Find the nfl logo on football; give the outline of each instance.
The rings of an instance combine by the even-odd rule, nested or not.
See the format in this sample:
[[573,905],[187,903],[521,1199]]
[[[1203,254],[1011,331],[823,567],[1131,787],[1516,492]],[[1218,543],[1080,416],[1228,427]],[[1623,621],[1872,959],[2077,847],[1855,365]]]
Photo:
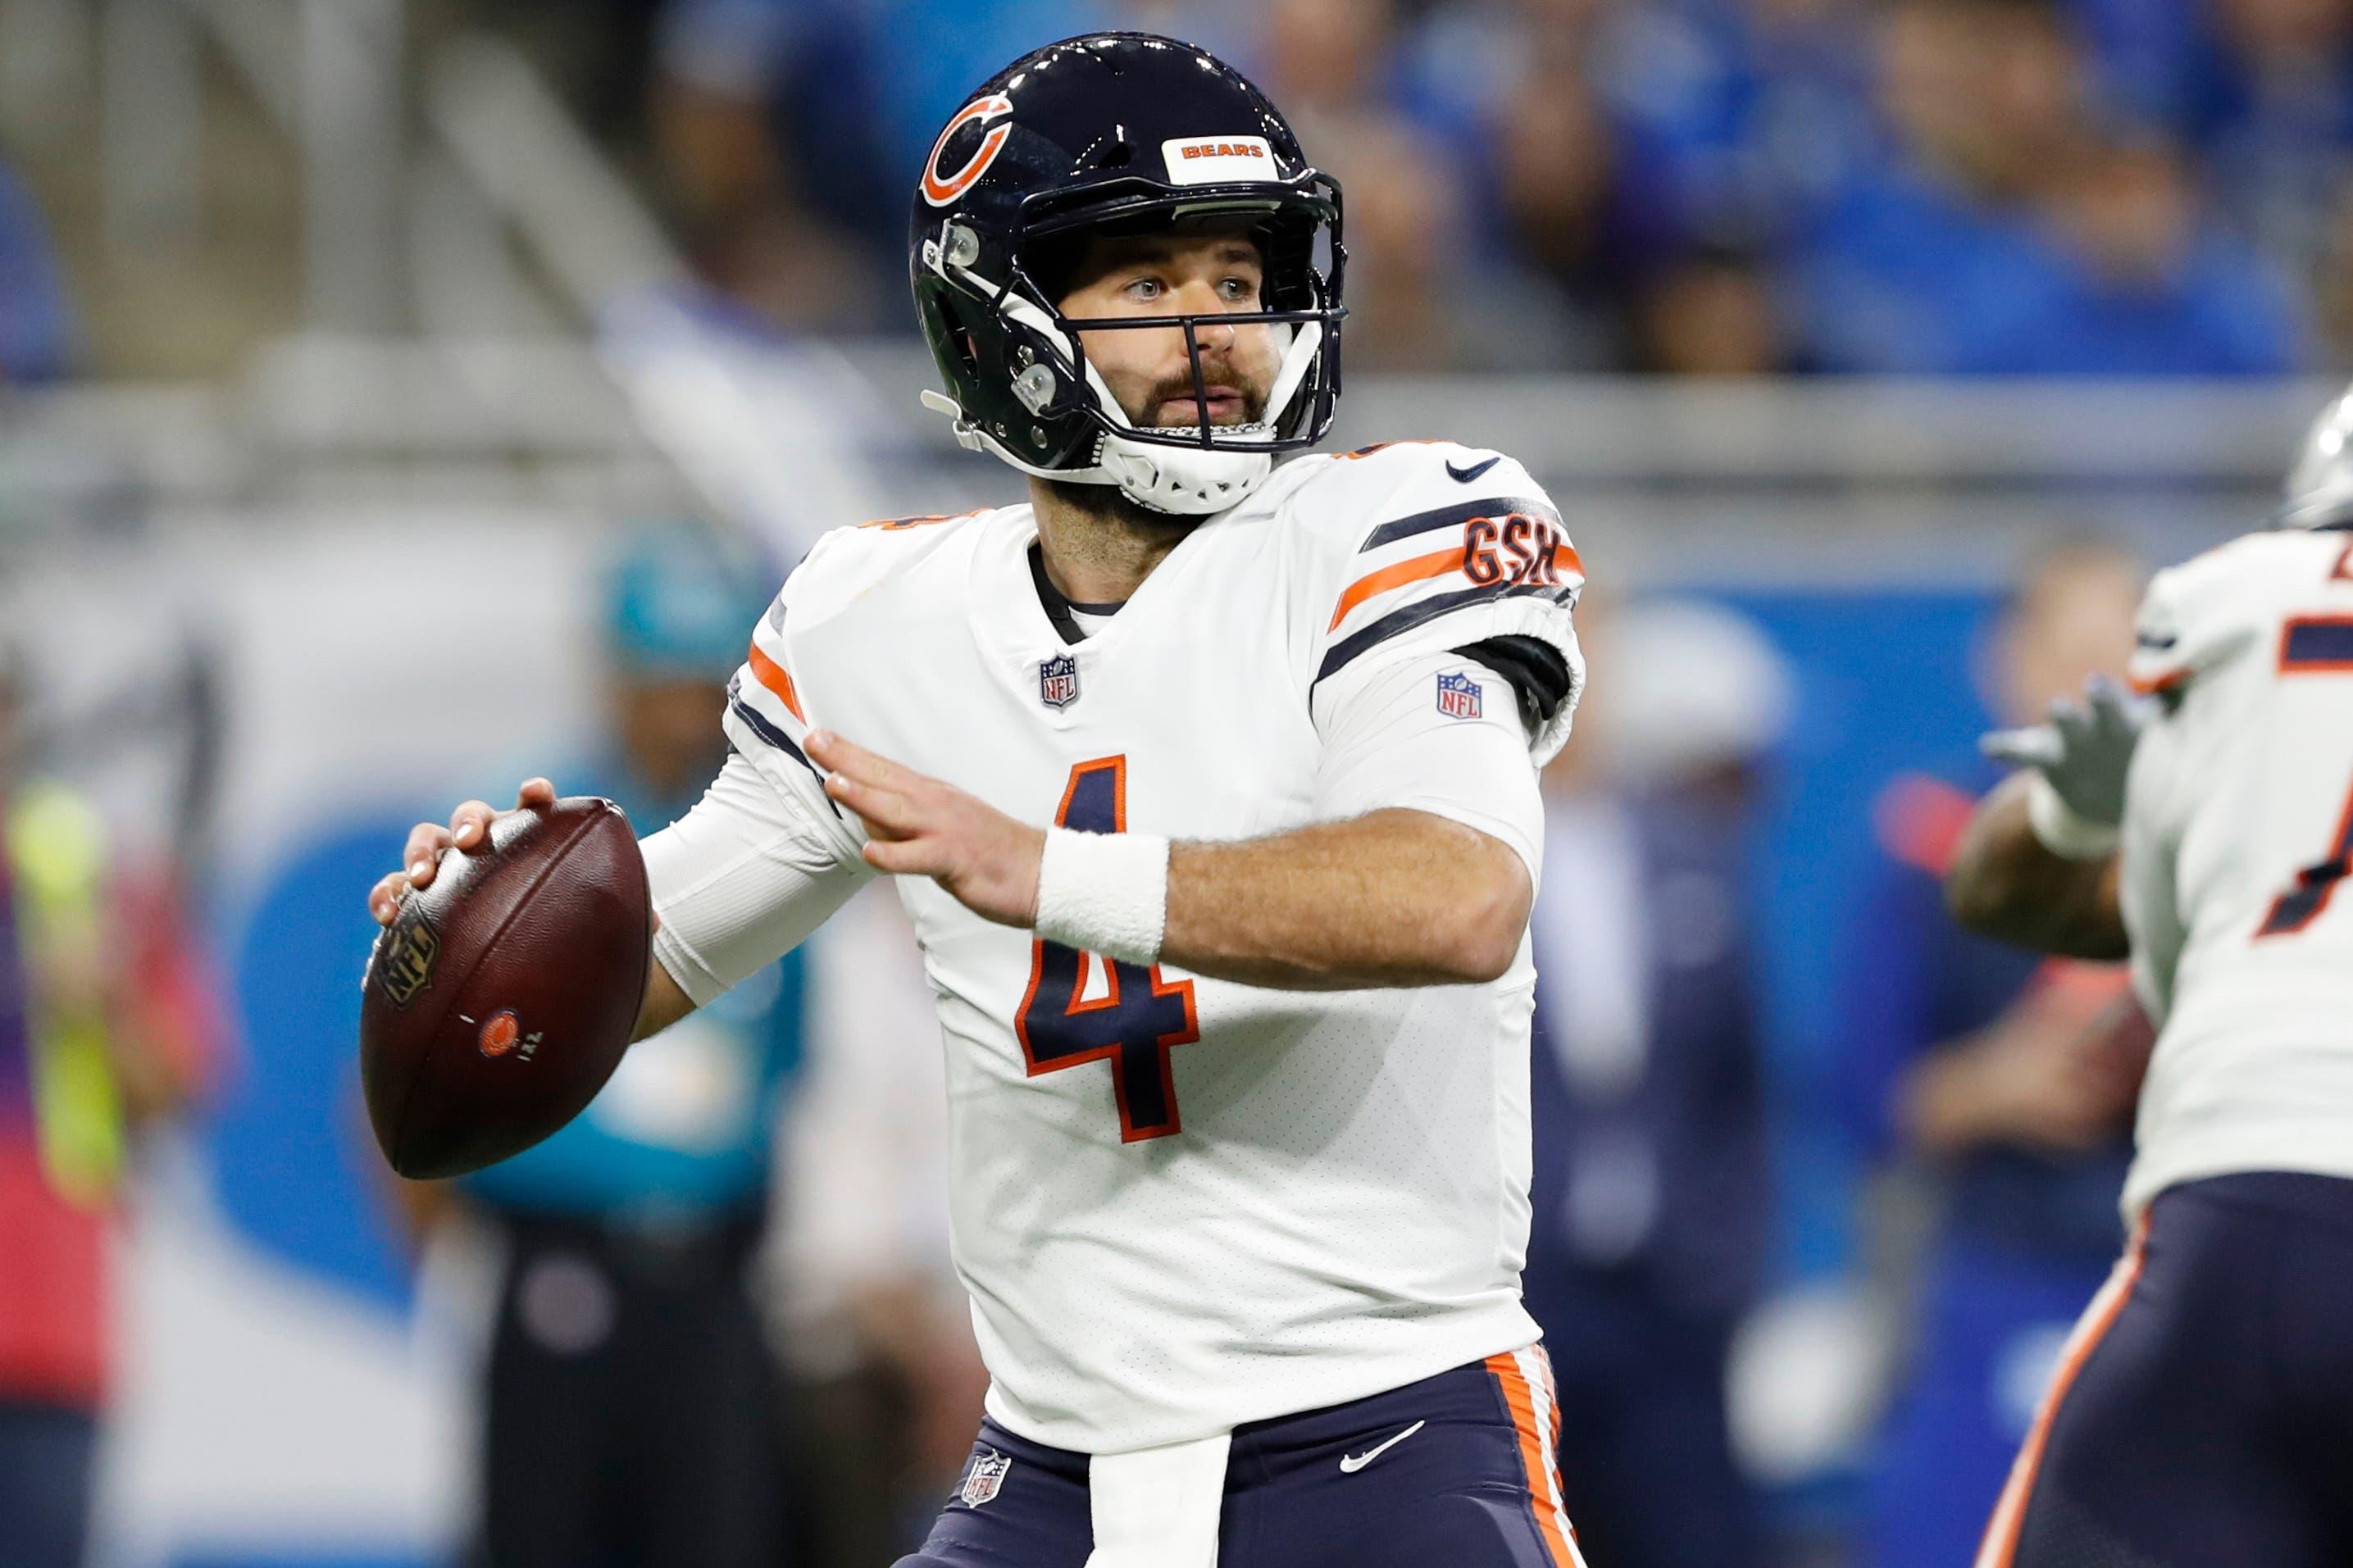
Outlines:
[[1477,720],[1482,715],[1482,688],[1468,673],[1446,672],[1437,676],[1437,709],[1441,715],[1457,720]]
[[1039,696],[1045,706],[1058,710],[1065,709],[1079,696],[1077,667],[1073,657],[1066,652],[1043,660],[1039,666]]
[[985,1447],[976,1458],[960,1490],[960,1499],[968,1507],[976,1509],[992,1500],[998,1493],[1013,1461],[1011,1456]]

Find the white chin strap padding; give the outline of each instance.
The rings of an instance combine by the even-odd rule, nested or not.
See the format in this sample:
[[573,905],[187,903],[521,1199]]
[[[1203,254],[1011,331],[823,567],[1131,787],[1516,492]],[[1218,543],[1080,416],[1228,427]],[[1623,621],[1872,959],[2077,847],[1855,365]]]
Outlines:
[[1271,472],[1271,454],[1171,447],[1136,441],[1116,435],[1103,438],[1098,458],[1098,470],[1134,501],[1151,510],[1180,515],[1202,515],[1223,510],[1244,500]]

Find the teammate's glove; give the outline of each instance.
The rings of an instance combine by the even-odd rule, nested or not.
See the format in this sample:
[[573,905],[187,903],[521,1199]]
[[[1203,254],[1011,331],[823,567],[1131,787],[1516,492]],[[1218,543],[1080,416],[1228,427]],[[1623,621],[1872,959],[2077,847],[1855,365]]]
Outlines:
[[1990,732],[1980,739],[1980,751],[1994,760],[2036,770],[2037,779],[2028,802],[2030,820],[2038,838],[2055,854],[2070,859],[2097,859],[2116,850],[2124,811],[2126,778],[2133,752],[2150,716],[2149,705],[2104,676],[2093,676],[2083,699],[2054,699],[2046,723]]

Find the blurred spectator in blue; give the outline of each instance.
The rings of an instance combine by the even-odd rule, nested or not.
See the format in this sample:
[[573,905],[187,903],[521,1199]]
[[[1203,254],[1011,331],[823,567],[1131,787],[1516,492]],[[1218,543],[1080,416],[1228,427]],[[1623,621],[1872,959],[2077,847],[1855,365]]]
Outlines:
[[1935,374],[1957,370],[1988,323],[2007,310],[2012,292],[2050,264],[2031,228],[2030,215],[2079,143],[2077,58],[2058,17],[2042,0],[1894,0],[1877,22],[1878,100],[1889,141],[1885,153],[1799,237],[1795,264],[1804,330],[1818,365],[1831,371]]
[[[1876,1568],[1950,1568],[1981,1532],[2062,1342],[2111,1266],[2123,1239],[2116,1205],[2130,1150],[2129,1121],[2147,1040],[2116,1021],[2127,986],[2121,968],[2046,960],[1964,933],[1945,913],[1941,877],[1988,769],[1971,761],[1949,779],[1916,774],[1895,779],[1875,808],[1883,867],[1853,928],[1844,1098],[1866,1156],[1928,1180],[1934,1210],[1919,1269],[1915,1326],[1880,1453],[1864,1563]],[[1990,703],[2004,723],[2039,721],[2052,698],[2078,691],[2091,673],[2123,676],[2143,575],[2137,563],[2103,544],[2068,543],[2033,562],[2009,595],[1989,646]]]
[[1539,978],[1530,1083],[1535,1143],[1526,1302],[1543,1328],[1568,1417],[1559,1437],[1567,1508],[1592,1560],[1622,1568],[1737,1568],[1763,1561],[1750,1489],[1733,1456],[1726,1415],[1726,1371],[1733,1332],[1759,1291],[1770,1228],[1754,933],[1746,887],[1764,765],[1787,722],[1792,695],[1783,661],[1748,621],[1704,603],[1651,602],[1593,619],[1595,667],[1609,671],[1571,745],[1546,773],[1547,867],[1530,925]]
[[2202,163],[2209,195],[2244,234],[2284,262],[2305,271],[2320,257],[2329,216],[2353,175],[2353,8],[2337,0],[2105,0],[2134,16],[2132,37],[2141,42],[2134,76],[2121,83],[2127,105],[2180,135]]
[[0,383],[30,384],[63,377],[72,366],[73,328],[70,307],[42,217],[29,193],[5,164],[0,164]]
[[[1514,0],[1493,8],[1435,9],[1403,43],[1399,106],[1389,110],[1393,130],[1374,139],[1384,157],[1355,157],[1366,177],[1350,183],[1346,162],[1335,164],[1349,192],[1351,235],[1360,204],[1382,198],[1392,143],[1409,138],[1413,155],[1452,200],[1443,226],[1369,236],[1351,248],[1352,295],[1358,265],[1399,267],[1443,244],[1477,273],[1445,280],[1429,309],[1456,324],[1448,352],[1455,368],[1599,371],[1620,367],[1636,354],[1641,301],[1677,243],[1677,203],[1663,148],[1639,120],[1623,112],[1604,94],[1629,11],[1615,0]],[[1366,135],[1331,140],[1335,161],[1363,147]],[[1428,353],[1398,353],[1395,359],[1419,367],[1449,368]]]
[[[484,1220],[496,1235],[503,1262],[487,1373],[479,1559],[491,1568],[586,1564],[773,1568],[786,1531],[778,1383],[753,1287],[753,1263],[765,1227],[774,1125],[802,1043],[802,960],[795,953],[628,1053],[609,1083],[582,1115],[541,1145],[454,1184],[404,1187],[415,1221],[429,1225],[451,1204]],[[616,798],[642,837],[683,816],[723,762],[725,684],[766,601],[761,579],[712,536],[682,526],[637,536],[611,567],[607,605],[613,744],[601,760],[559,777],[565,787]]]
[[1854,0],[1666,0],[1659,4],[1621,7],[1628,19],[1606,50],[1609,68],[1599,79],[1618,114],[1646,130],[1670,175],[1679,226],[1708,237],[1774,230],[1819,206],[1853,177],[1871,154],[1874,134],[1869,109],[1869,26]]
[[2094,127],[2093,81],[2056,0],[1897,0],[1881,23],[1879,97],[1891,141],[1885,156],[1802,235],[1794,259],[1810,356],[1824,370],[1901,374],[2246,374],[2286,372],[2299,362],[2304,322],[2295,295],[2249,248],[2208,223],[2180,162],[2160,142],[2118,139]]
[[2284,271],[2201,218],[2193,180],[2174,148],[2154,140],[2092,142],[2055,183],[2042,234],[2048,251],[2042,265],[2019,268],[2004,310],[1994,310],[1958,354],[1954,370],[2034,374],[2207,375],[2279,374],[2297,369],[2307,359],[2306,314]]

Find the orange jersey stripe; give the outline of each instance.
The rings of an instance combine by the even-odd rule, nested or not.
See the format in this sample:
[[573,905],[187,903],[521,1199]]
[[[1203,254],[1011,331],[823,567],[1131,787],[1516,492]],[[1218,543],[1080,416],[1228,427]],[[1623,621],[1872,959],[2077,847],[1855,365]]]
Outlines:
[[905,517],[872,520],[856,524],[857,529],[866,530],[904,531],[951,521],[957,521],[977,515],[988,509],[976,509],[961,514],[923,514]]
[[1434,577],[1461,567],[1465,553],[1459,543],[1449,548],[1404,561],[1369,574],[1353,584],[1341,595],[1326,631],[1335,628],[1351,610],[1370,597],[1409,583]]
[[1552,1506],[1556,1483],[1547,1473],[1549,1463],[1532,1392],[1514,1353],[1503,1352],[1489,1357],[1484,1364],[1502,1388],[1517,1435],[1530,1496],[1530,1513],[1556,1568],[1586,1568],[1579,1554],[1556,1521]]
[[781,700],[795,718],[806,724],[807,719],[798,701],[795,687],[788,673],[754,643],[750,649],[749,662],[756,679]]
[[[1407,584],[1441,575],[1462,567],[1465,559],[1463,548],[1458,545],[1401,562],[1367,574],[1350,585],[1341,595],[1326,631],[1335,629],[1353,609],[1370,597]],[[1573,545],[1564,542],[1556,547],[1552,558],[1555,570],[1564,569],[1583,578],[1582,562]]]
[[1415,438],[1386,441],[1336,455],[1337,460],[1358,460],[1398,446],[1418,445],[1454,445],[1451,437]]
[[1999,1500],[1975,1562],[1975,1568],[2011,1568],[2020,1542],[2025,1515],[2057,1411],[2078,1375],[2122,1312],[2141,1273],[2145,1258],[2147,1220],[2144,1210],[2125,1257],[2119,1260],[2069,1340]]

